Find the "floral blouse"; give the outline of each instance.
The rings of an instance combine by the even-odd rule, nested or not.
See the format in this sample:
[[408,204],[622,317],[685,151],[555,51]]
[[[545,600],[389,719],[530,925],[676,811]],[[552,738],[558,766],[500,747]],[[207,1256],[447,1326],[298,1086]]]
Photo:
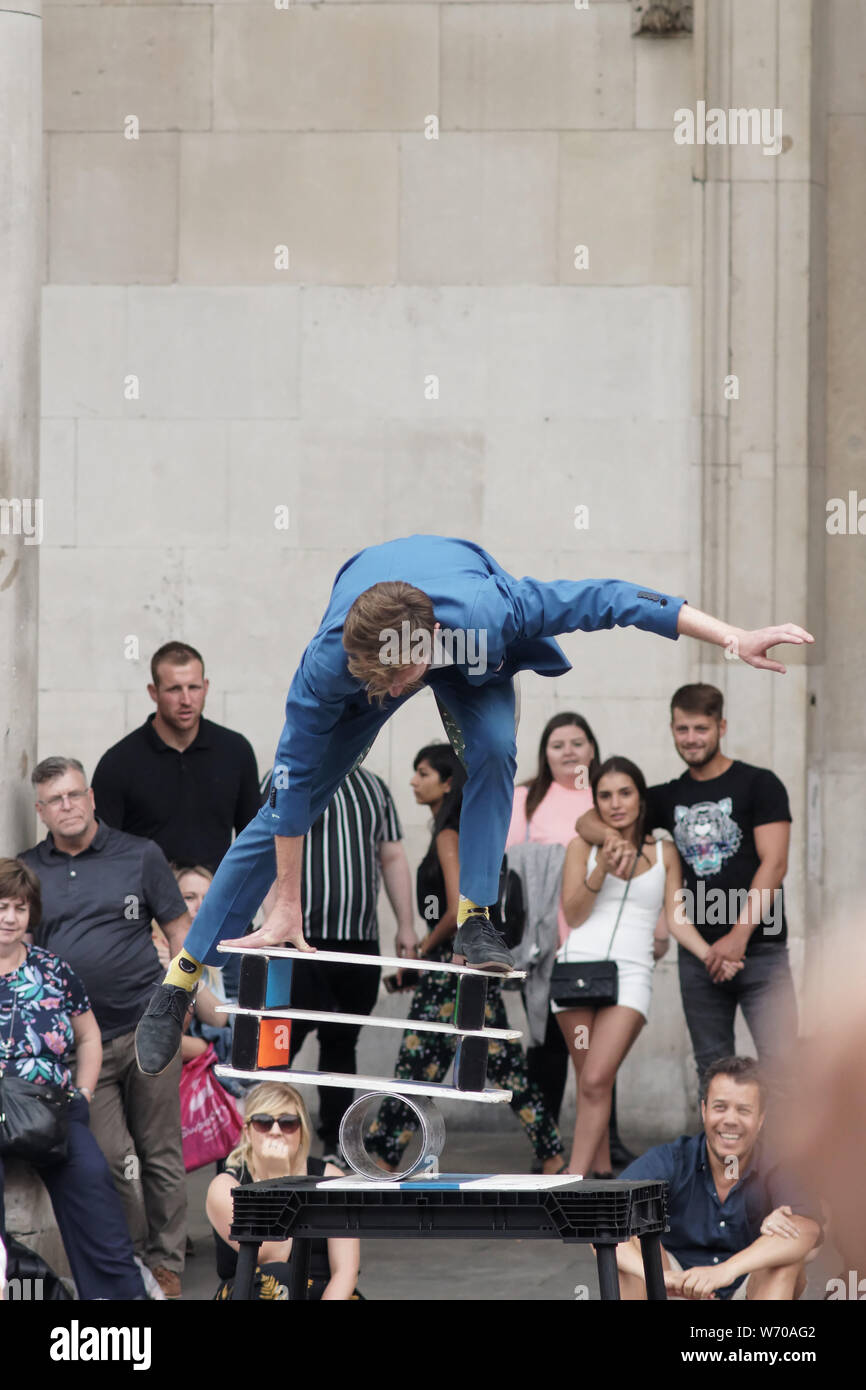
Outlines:
[[73,1018],[90,1010],[91,1006],[82,984],[67,964],[48,951],[32,945],[27,948],[27,957],[17,971],[0,975],[0,1072],[6,1071],[37,1083],[53,1082],[67,1089],[71,1083],[71,1072],[68,1065],[74,1048]]

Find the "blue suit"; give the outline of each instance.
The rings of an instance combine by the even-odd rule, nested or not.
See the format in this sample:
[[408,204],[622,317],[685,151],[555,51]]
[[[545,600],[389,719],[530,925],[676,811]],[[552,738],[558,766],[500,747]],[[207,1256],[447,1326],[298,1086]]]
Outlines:
[[457,635],[453,648],[460,661],[430,669],[424,681],[433,691],[449,733],[468,771],[460,827],[460,890],[480,905],[494,901],[511,812],[516,768],[514,673],[526,668],[551,677],[571,669],[554,635],[569,631],[590,631],[632,625],[675,640],[681,600],[617,580],[545,581],[509,576],[482,547],[459,539],[422,535],[392,541],[360,551],[339,570],[322,624],[302,656],[287,697],[285,725],[277,747],[270,800],[234,842],[220,866],[185,944],[190,954],[207,963],[221,963],[214,947],[221,938],[242,935],[276,875],[273,837],[305,835],[352,767],[362,758],[385,722],[412,694],[371,704],[361,683],[350,674],[342,641],[343,623],[357,596],[376,583],[401,579],[428,594],[441,628]]

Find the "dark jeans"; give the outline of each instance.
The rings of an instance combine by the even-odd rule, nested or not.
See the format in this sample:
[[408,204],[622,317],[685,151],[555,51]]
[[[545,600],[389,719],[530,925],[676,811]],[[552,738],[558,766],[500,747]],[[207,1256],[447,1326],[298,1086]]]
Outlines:
[[[381,971],[368,966],[330,964],[317,967],[314,962],[294,964],[291,992],[291,1006],[298,1009],[370,1015],[376,1003]],[[291,1063],[309,1033],[317,1030],[319,1045],[319,1071],[354,1075],[357,1069],[356,1048],[361,1026],[338,1024],[318,1024],[314,1021],[292,1020],[289,1059]],[[354,1093],[345,1088],[319,1086],[319,1121],[317,1131],[327,1151],[336,1149],[342,1117],[354,1098]],[[310,944],[322,950],[379,956],[379,941],[348,940],[342,941],[311,937]]]
[[700,1078],[711,1063],[735,1053],[734,1024],[737,1005],[741,1008],[756,1047],[759,1061],[772,1086],[782,1063],[790,1059],[797,1037],[797,1009],[787,950],[785,945],[765,945],[746,955],[744,968],[732,980],[715,984],[700,961],[688,950],[679,951],[679,976],[683,1006]]
[[[146,1298],[140,1273],[134,1262],[133,1248],[120,1199],[115,1190],[107,1162],[89,1127],[89,1106],[82,1096],[69,1102],[68,1158],[63,1164],[32,1165],[48,1191],[79,1299],[133,1300]],[[0,1237],[5,1231],[4,1186],[4,1165],[0,1157]]]

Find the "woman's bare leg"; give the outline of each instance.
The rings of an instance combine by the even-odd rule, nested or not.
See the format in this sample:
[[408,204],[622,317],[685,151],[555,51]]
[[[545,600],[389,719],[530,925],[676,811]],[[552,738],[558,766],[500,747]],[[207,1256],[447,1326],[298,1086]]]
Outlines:
[[645,1023],[643,1015],[628,1006],[613,1005],[598,1009],[590,1037],[590,1044],[582,1063],[578,1083],[578,1105],[573,1147],[568,1170],[578,1173],[592,1172],[592,1163],[597,1162],[600,1148],[606,1149],[606,1167],[598,1171],[608,1171],[610,1160],[607,1133],[613,1086],[618,1069]]
[[[585,1060],[587,1056],[597,1010],[593,1008],[575,1008],[558,1013],[556,1017],[568,1049],[575,1072],[577,1083],[579,1104],[580,1079]],[[568,1172],[579,1172],[569,1159]]]

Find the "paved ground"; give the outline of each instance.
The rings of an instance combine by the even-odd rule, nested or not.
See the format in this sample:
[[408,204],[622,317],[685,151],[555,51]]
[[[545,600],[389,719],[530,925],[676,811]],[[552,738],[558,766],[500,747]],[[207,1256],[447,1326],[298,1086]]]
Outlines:
[[[362,1244],[362,1266],[359,1285],[366,1298],[378,1300],[424,1301],[497,1299],[510,1301],[573,1300],[577,1297],[599,1298],[594,1258],[588,1246],[567,1246],[552,1240],[525,1241],[367,1240]],[[530,1151],[522,1134],[476,1136],[458,1133],[449,1141],[441,1164],[443,1171],[472,1172],[527,1172]],[[211,1299],[218,1284],[214,1263],[213,1242],[204,1212],[204,1197],[213,1169],[193,1174],[189,1180],[189,1227],[196,1253],[188,1262],[184,1278],[184,1299]],[[831,1251],[827,1251],[811,1265],[806,1299],[822,1299],[827,1276],[837,1273]]]

